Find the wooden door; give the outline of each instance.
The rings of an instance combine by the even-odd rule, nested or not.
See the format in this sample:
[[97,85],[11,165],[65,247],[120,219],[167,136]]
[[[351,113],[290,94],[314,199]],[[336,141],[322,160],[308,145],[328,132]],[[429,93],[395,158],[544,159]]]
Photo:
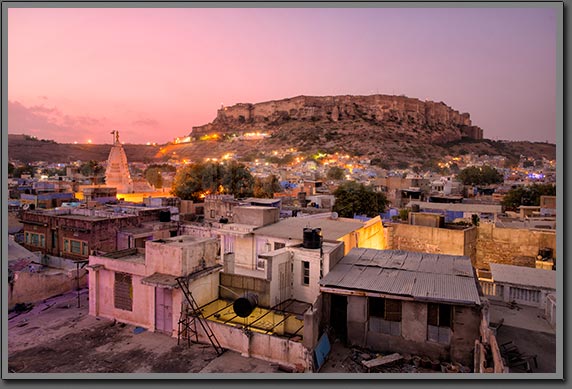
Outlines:
[[173,330],[173,323],[172,316],[173,318],[172,299],[172,290],[164,288],[156,288],[156,294],[155,292],[156,302],[155,309],[156,317],[156,321],[155,326],[156,332],[160,332],[165,333],[171,335]]

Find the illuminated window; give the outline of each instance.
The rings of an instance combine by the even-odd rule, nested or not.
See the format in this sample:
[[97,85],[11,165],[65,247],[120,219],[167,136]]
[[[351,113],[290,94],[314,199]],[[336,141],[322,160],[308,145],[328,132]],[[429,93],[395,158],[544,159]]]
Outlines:
[[432,303],[428,304],[427,323],[428,328],[427,333],[427,340],[444,344],[449,344],[450,342],[453,319],[453,313],[452,306],[444,304],[437,304]]
[[369,330],[372,331],[397,336],[401,335],[402,305],[401,300],[369,297]]
[[302,261],[302,284],[305,285],[309,285],[310,283],[310,262],[306,261]]

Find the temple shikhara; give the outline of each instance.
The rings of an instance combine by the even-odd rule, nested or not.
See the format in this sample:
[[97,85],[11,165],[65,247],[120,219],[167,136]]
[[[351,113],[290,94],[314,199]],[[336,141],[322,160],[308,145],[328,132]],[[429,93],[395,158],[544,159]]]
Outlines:
[[117,188],[117,193],[133,193],[133,181],[130,174],[126,155],[122,145],[119,140],[119,131],[114,130],[111,133],[114,137],[113,145],[107,160],[107,166],[105,176],[106,182],[106,186]]

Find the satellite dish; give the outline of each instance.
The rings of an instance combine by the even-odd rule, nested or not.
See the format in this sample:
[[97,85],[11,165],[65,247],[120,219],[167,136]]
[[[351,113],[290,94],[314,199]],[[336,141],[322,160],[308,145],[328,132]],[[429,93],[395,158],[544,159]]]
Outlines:
[[22,209],[26,211],[29,210],[30,206],[27,202],[26,205],[25,203],[22,207]]
[[336,220],[338,217],[338,213],[336,212],[332,212],[331,215],[331,219]]

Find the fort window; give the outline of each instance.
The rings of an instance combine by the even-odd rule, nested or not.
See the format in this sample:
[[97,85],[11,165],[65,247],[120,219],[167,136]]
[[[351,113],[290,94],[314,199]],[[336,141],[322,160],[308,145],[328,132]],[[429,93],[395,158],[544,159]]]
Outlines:
[[32,246],[39,247],[45,247],[45,236],[46,235],[37,233],[25,232],[25,243]]
[[115,308],[124,310],[128,311],[132,311],[133,299],[133,295],[132,278],[131,274],[115,272],[114,289],[114,304]]
[[427,335],[429,341],[445,344],[449,344],[450,342],[453,319],[453,311],[451,305],[430,303],[428,306],[427,322],[428,326]]
[[400,300],[378,298],[370,297],[368,306],[369,310],[369,330],[375,332],[396,336],[401,335],[402,305]]
[[306,261],[302,261],[302,284],[305,285],[309,285],[310,283],[310,262]]

